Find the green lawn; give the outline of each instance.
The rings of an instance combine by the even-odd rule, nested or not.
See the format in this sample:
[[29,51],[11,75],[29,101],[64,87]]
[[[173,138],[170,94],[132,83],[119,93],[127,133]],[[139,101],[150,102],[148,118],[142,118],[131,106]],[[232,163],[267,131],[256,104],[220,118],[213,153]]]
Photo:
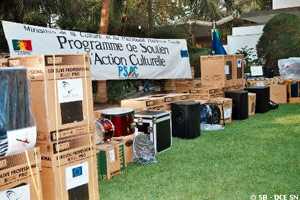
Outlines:
[[173,144],[172,148],[156,156],[158,163],[149,165],[133,164],[126,169],[125,173],[110,180],[101,180],[99,184],[100,199],[132,199],[136,200],[145,199],[182,199],[186,200],[195,199],[226,199],[231,200],[250,199],[251,195],[262,195],[267,195],[273,199],[275,195],[283,194],[300,196],[300,104],[282,104],[277,110],[273,110],[265,114],[257,114],[244,121],[236,121],[226,126],[225,131],[203,132],[200,137],[192,140],[173,138]]

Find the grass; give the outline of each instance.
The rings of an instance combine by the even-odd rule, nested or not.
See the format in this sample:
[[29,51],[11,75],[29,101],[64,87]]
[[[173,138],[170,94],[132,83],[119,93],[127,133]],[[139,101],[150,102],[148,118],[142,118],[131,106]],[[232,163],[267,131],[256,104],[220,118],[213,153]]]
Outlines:
[[192,140],[173,138],[173,146],[168,150],[156,156],[158,163],[149,165],[133,164],[126,169],[125,173],[110,180],[101,180],[99,183],[100,199],[131,199],[137,200],[144,199],[181,199],[185,200],[196,199],[208,199],[231,200],[250,199],[251,195],[265,195],[273,197],[280,194],[293,195],[300,195],[300,104],[281,104],[279,108],[264,114],[257,114],[244,121],[236,121],[226,126],[224,131],[202,132],[200,137]]

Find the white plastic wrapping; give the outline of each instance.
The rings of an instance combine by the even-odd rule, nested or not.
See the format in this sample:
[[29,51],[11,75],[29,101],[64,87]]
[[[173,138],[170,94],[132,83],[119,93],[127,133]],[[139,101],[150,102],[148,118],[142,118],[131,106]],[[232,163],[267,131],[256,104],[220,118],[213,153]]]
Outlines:
[[0,157],[9,155],[23,151],[34,147],[36,143],[36,139],[37,135],[36,128],[31,106],[29,84],[27,78],[27,70],[23,67],[5,67],[0,69]]
[[293,57],[286,59],[282,59],[278,60],[278,64],[280,76],[287,79],[300,79],[300,57]]
[[201,107],[200,114],[201,121],[200,126],[201,131],[208,131],[219,130],[223,130],[225,127],[223,125],[219,125],[219,124],[221,117],[220,118],[221,114],[220,111],[217,105],[212,103],[207,103],[209,104],[206,104]]

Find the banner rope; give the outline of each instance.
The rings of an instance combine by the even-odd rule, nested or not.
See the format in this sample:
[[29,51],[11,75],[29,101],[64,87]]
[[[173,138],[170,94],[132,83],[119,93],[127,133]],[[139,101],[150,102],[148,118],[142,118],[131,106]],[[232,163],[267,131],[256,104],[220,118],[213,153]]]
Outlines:
[[[27,148],[25,151],[25,153],[27,162],[30,172],[31,177],[33,182],[34,187],[37,197],[38,200],[42,199],[40,197],[40,191],[36,183],[36,180],[35,181],[33,171],[31,166],[29,157]],[[36,150],[36,148],[34,148],[34,156],[37,157]],[[36,161],[35,165],[36,163],[36,168],[38,168],[38,164]],[[37,178],[38,178],[38,172],[37,174]],[[39,179],[37,179],[37,180],[39,183]]]
[[58,160],[59,178],[60,188],[61,198],[63,198],[62,180],[61,168],[60,155],[59,139],[58,122],[58,109],[57,100],[58,102],[57,95],[57,85],[56,68],[55,55],[53,55],[53,60],[54,78],[54,92],[55,110],[55,124],[56,130],[57,146],[56,144],[57,150]]
[[[87,79],[86,61],[86,56],[84,53],[83,57],[84,65],[84,76],[85,82],[86,102],[87,121],[87,129],[89,135],[90,133],[90,121],[89,104],[88,92]],[[92,185],[93,191],[95,188],[94,173],[95,171],[94,166],[93,149],[93,145],[92,136],[91,134],[89,138],[90,140],[91,155],[91,159],[92,165],[91,163],[92,173],[91,175],[92,179]],[[93,194],[95,200],[96,198],[95,192],[99,192],[98,191],[94,191]]]

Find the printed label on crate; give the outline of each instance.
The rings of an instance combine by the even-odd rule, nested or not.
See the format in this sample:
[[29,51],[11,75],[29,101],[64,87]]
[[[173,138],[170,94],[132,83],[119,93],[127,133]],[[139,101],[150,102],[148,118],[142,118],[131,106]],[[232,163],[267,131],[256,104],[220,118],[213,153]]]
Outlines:
[[241,59],[237,59],[237,67],[240,68],[242,67],[242,60]]
[[0,199],[3,200],[30,200],[30,185],[28,184],[21,186],[4,191],[0,192]]
[[5,146],[7,147],[7,152],[6,150],[5,156],[13,154],[19,152],[23,151],[23,150],[32,148],[35,146],[36,142],[37,133],[36,128],[34,125],[33,127],[29,127],[15,130],[7,132],[7,138],[6,140],[1,142],[1,144],[0,149]]
[[229,65],[225,65],[225,73],[226,75],[230,74]]
[[230,109],[225,109],[224,112],[224,118],[227,119],[231,117],[231,109],[229,108]]
[[109,151],[109,163],[111,163],[115,162],[115,151],[113,149]]
[[57,83],[58,93],[58,97],[59,103],[64,103],[68,102],[81,101],[83,100],[83,92],[82,79],[66,79],[62,80],[58,80]]
[[84,163],[65,168],[66,176],[66,188],[67,190],[83,185],[88,183],[89,181],[89,167],[88,162],[84,162]]

